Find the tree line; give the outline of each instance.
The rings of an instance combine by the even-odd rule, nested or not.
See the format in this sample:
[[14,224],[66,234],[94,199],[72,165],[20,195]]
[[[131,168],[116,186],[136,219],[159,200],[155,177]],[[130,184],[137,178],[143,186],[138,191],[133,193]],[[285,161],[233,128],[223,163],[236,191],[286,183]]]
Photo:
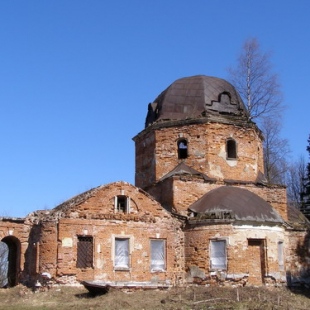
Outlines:
[[[273,67],[271,61],[271,53],[262,51],[259,43],[256,38],[249,38],[245,42],[237,59],[236,64],[232,67],[228,68],[228,80],[235,86],[246,106],[251,120],[255,122],[262,131],[264,138],[263,142],[265,171],[264,172],[267,184],[274,184],[285,185],[287,188],[287,199],[289,205],[298,208],[310,219],[310,161],[307,165],[305,158],[301,155],[297,161],[289,161],[290,149],[288,140],[281,137],[282,119],[283,113],[285,109],[281,88],[278,75],[273,71]],[[309,136],[307,150],[310,158],[310,134]]]

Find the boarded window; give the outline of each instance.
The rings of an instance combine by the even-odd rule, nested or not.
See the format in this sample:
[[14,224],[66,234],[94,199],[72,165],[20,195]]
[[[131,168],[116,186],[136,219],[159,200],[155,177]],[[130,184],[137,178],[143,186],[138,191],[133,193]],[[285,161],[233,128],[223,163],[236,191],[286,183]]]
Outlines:
[[184,139],[178,141],[178,158],[181,159],[186,159],[188,156],[188,150],[187,141]]
[[9,253],[9,248],[7,244],[3,242],[0,242],[0,288],[1,288],[8,284],[8,277]]
[[284,250],[283,242],[281,241],[279,242],[278,243],[278,262],[280,270],[284,270],[284,257],[283,248]]
[[227,268],[226,249],[226,241],[224,240],[211,240],[210,250],[211,252],[210,258],[211,260],[211,269],[225,269]]
[[236,143],[235,140],[231,139],[229,139],[226,141],[226,145],[227,157],[229,159],[236,159],[237,157]]
[[166,268],[166,244],[165,240],[161,240],[155,239],[157,240],[151,240],[151,271],[164,271]]
[[79,268],[83,268],[92,267],[93,265],[93,238],[91,237],[80,236],[78,237],[77,250],[77,265],[75,265]]
[[115,241],[115,257],[114,255],[115,260],[114,264],[115,268],[123,268],[128,269],[129,267],[129,239],[127,238],[116,238]]

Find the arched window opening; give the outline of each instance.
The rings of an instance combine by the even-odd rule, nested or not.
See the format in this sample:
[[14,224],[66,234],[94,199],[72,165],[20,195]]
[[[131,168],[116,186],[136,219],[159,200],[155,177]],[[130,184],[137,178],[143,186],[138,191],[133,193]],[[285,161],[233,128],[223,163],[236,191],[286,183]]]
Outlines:
[[221,102],[223,104],[231,104],[231,98],[229,93],[225,92],[224,92],[220,94],[219,98],[219,102]]
[[236,159],[237,157],[236,143],[235,140],[231,139],[228,139],[226,143],[226,149],[227,155],[227,159]]
[[181,159],[186,159],[188,156],[188,148],[187,141],[184,139],[178,141],[178,158]]
[[0,267],[1,286],[13,287],[18,284],[18,276],[20,268],[19,269],[20,263],[20,242],[16,237],[12,236],[7,236],[1,240],[1,244],[0,255],[1,255],[0,262],[1,266]]

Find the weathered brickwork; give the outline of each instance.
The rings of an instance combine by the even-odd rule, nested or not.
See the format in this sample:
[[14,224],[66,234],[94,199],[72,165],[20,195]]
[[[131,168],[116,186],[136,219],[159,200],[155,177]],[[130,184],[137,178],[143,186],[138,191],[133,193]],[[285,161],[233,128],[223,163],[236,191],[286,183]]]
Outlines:
[[[147,129],[135,138],[136,146],[136,185],[142,188],[146,188],[159,180],[168,173],[175,168],[180,161],[178,158],[178,150],[177,143],[179,139],[186,139],[188,143],[188,156],[184,161],[187,165],[208,176],[220,180],[226,179],[239,180],[253,182],[257,180],[259,173],[264,172],[262,156],[262,144],[260,135],[255,126],[246,128],[230,124],[219,124],[211,122],[211,123],[185,125],[151,130]],[[227,159],[226,142],[230,138],[234,139],[237,146],[237,159]]]
[[72,198],[51,210],[35,211],[23,219],[1,218],[0,223],[0,240],[7,245],[8,253],[8,285],[12,286],[20,282],[29,285],[37,285],[47,274],[56,283],[74,285],[86,280],[93,280],[105,283],[139,283],[161,285],[274,285],[310,283],[310,224],[299,211],[291,208],[287,204],[285,186],[268,184],[264,177],[262,134],[255,124],[249,119],[242,102],[232,86],[223,80],[211,77],[197,76],[187,79],[182,79],[162,93],[155,102],[149,105],[146,121],[147,127],[135,137],[136,165],[135,186],[125,182],[116,182],[94,188]]
[[[184,239],[180,222],[175,219],[152,198],[135,187],[123,182],[119,182],[98,188],[89,193],[85,194],[85,200],[79,202],[77,208],[74,200],[54,210],[54,214],[47,215],[47,217],[59,216],[60,218],[56,221],[43,222],[42,226],[40,246],[40,257],[45,258],[40,260],[39,267],[40,273],[48,272],[61,283],[66,283],[68,278],[70,282],[93,279],[105,281],[143,281],[147,282],[164,281],[174,284],[183,282],[183,270],[184,262],[183,247]],[[130,238],[130,268],[126,270],[115,270],[114,265],[114,244],[115,238]],[[151,272],[150,251],[150,240],[165,240],[167,246],[166,251],[166,270],[161,272]],[[77,268],[77,244],[79,236],[92,236],[94,252],[92,266],[87,268]],[[130,212],[126,214],[115,211],[114,201],[115,197],[120,194],[130,198]]]
[[[278,242],[284,242],[284,228],[260,227],[246,227],[220,224],[216,225],[215,224],[207,226],[205,225],[194,226],[185,231],[185,243],[186,268],[188,272],[188,281],[193,281],[194,283],[213,284],[217,282],[238,284],[243,286],[247,284],[256,285],[262,285],[262,283],[278,284],[282,284],[286,282],[286,276],[284,268],[279,266],[278,257]],[[225,240],[227,244],[227,269],[219,270],[212,270],[210,263],[210,240]],[[256,253],[251,245],[251,240],[256,241]]]
[[[167,210],[172,210],[183,215],[188,215],[188,206],[189,206],[211,190],[218,188],[222,186],[227,186],[227,183],[220,181],[213,182],[207,181],[200,177],[194,176],[174,176],[149,188],[148,192],[152,194]],[[238,183],[234,183],[229,186],[235,186],[246,189],[254,193],[270,203],[283,219],[287,220],[287,206],[286,189],[281,186],[258,186],[252,183],[242,184]]]
[[23,254],[27,252],[28,247],[28,243],[30,228],[30,226],[26,225],[22,219],[16,219],[2,218],[0,222],[0,240],[6,243],[11,247],[13,247],[14,253],[16,250],[16,260],[13,265],[9,266],[9,270],[11,267],[13,272],[12,279],[12,285],[19,282],[21,280],[23,280],[22,273],[24,269],[25,261],[25,257]]
[[286,254],[286,260],[287,280],[289,285],[293,285],[297,283],[298,285],[303,284],[308,284],[308,280],[310,276],[310,231],[298,230],[300,231],[293,231],[287,232],[286,240],[288,240],[289,245],[286,249],[285,256]]

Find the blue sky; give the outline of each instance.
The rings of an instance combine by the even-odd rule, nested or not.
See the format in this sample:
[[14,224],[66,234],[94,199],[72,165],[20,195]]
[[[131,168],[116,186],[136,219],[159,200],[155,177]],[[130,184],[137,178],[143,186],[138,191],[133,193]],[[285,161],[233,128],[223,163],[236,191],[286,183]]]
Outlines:
[[288,139],[292,153],[292,161],[302,155],[308,160],[308,155],[305,150],[310,129],[309,115],[310,103],[306,95],[310,88],[310,1],[306,0],[216,0],[158,0],[154,1],[136,0],[109,1],[97,0],[27,0],[2,0],[0,4],[0,101],[1,107],[0,120],[1,158],[0,185],[0,216],[23,216],[37,209],[50,209],[73,196],[91,188],[114,181],[123,180],[134,184],[134,145],[132,138],[143,129],[148,103],[153,101],[157,95],[178,78],[200,74],[227,78],[227,67],[233,66],[245,40],[250,37],[257,37],[263,51],[271,51],[274,70],[279,76],[287,109],[284,116],[282,136]]

